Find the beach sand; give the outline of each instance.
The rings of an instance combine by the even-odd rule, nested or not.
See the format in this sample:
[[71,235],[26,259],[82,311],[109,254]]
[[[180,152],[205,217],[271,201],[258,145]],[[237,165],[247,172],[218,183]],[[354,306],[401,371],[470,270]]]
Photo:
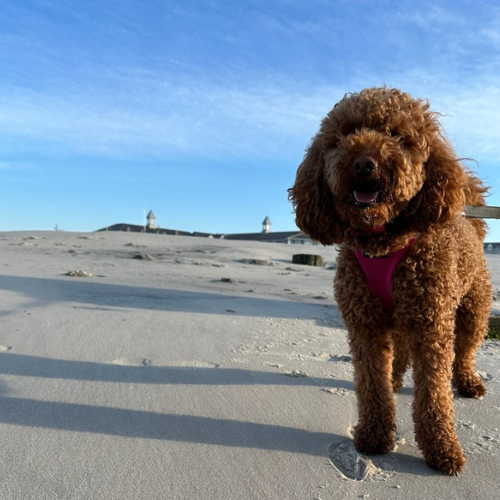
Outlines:
[[[406,375],[404,389],[396,395],[398,435],[395,451],[385,456],[362,457],[352,447],[351,433],[356,421],[356,401],[345,329],[332,297],[336,249],[147,234],[107,232],[83,234],[60,232],[0,232],[0,435],[1,449],[0,500],[84,499],[315,500],[362,498],[377,499],[497,499],[500,456],[500,342],[485,342],[477,356],[477,367],[486,384],[488,395],[480,402],[455,396],[457,431],[468,460],[465,470],[459,477],[447,477],[427,467],[415,443],[411,415],[411,374]],[[325,269],[291,264],[292,253],[322,254],[326,262]],[[489,255],[488,260],[495,288],[500,290],[500,255]]]

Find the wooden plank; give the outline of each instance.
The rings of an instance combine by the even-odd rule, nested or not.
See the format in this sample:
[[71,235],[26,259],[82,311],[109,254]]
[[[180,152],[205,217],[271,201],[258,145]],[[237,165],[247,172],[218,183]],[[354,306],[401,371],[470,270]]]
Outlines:
[[500,219],[500,207],[480,206],[482,207],[465,206],[465,214],[467,217],[489,219]]
[[500,328],[500,316],[496,315],[491,315],[489,318],[489,325],[490,329],[492,327]]

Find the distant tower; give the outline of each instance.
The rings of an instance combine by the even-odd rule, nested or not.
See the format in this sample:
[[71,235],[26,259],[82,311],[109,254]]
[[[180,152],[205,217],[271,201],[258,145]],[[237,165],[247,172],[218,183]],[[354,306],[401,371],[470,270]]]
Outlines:
[[262,233],[270,233],[271,231],[271,222],[269,218],[269,217],[266,216],[266,217],[262,223],[263,226]]
[[147,218],[147,229],[156,229],[156,218],[152,210],[148,213]]

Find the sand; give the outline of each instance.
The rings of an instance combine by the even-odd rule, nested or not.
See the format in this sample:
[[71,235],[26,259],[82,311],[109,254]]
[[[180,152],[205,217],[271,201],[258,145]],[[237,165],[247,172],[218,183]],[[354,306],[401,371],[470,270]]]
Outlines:
[[[0,280],[0,442],[0,500],[106,499],[296,500],[364,498],[389,499],[496,498],[500,457],[500,343],[485,342],[478,355],[478,368],[489,392],[481,402],[455,396],[457,431],[469,461],[460,477],[446,477],[427,467],[415,443],[411,418],[411,375],[407,374],[402,392],[396,396],[398,435],[395,451],[385,456],[363,457],[354,450],[350,436],[356,421],[356,402],[345,330],[333,300],[332,285],[336,250],[329,248],[128,233],[0,232],[1,275]],[[304,252],[322,254],[327,264],[325,268],[291,265],[291,255]],[[487,257],[496,289],[500,288],[500,255]]]

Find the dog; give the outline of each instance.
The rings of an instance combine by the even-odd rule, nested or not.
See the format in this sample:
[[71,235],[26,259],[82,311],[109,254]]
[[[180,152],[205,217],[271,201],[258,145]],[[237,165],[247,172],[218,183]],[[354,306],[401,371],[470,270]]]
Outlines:
[[294,207],[297,226],[314,240],[326,245],[340,245],[333,293],[346,326],[355,374],[354,383],[358,406],[358,422],[354,431],[354,445],[359,452],[366,454],[385,454],[393,448],[396,427],[394,392],[402,386],[404,372],[411,364],[414,378],[413,415],[416,441],[428,465],[448,475],[457,475],[464,467],[465,457],[456,435],[452,383],[463,397],[480,398],[487,392],[475,369],[475,355],[487,332],[492,290],[483,248],[486,225],[481,219],[467,219],[463,213],[465,205],[484,206],[487,190],[477,176],[458,159],[428,101],[415,98],[397,89],[380,87],[345,95],[324,118],[317,134],[312,140],[298,169],[293,187],[289,189],[289,198]]

